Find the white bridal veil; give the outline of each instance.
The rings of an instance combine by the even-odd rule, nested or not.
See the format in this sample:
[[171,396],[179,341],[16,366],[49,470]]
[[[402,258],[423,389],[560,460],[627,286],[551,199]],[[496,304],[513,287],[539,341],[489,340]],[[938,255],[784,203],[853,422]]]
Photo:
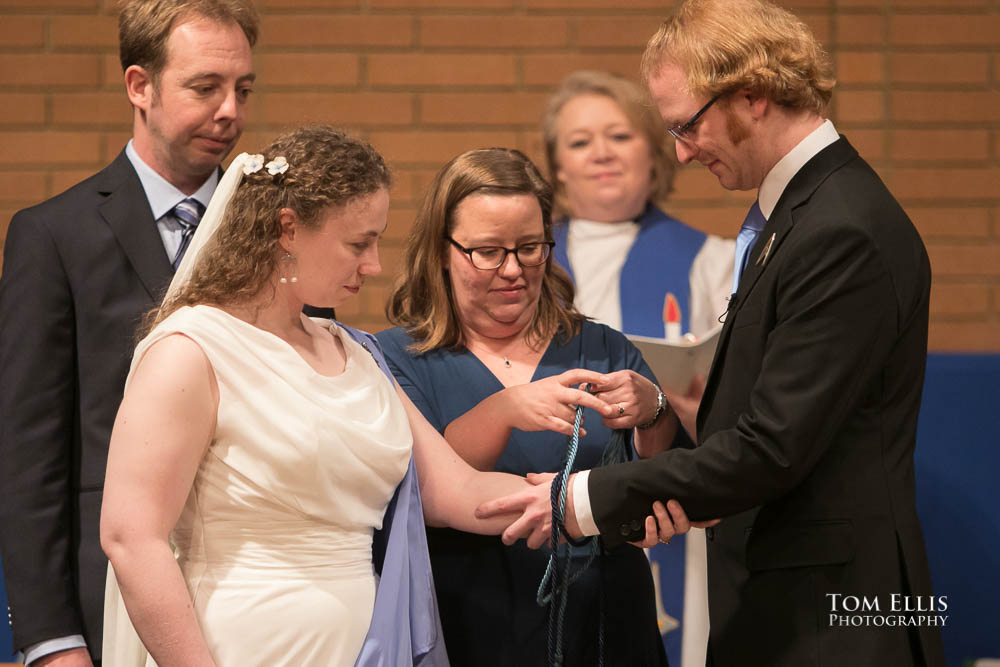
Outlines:
[[[164,300],[176,294],[192,274],[202,250],[218,229],[226,209],[244,174],[245,167],[252,172],[261,169],[261,156],[242,153],[234,159],[221,179],[209,204],[190,242],[186,252],[167,290]],[[109,562],[105,593],[102,664],[106,667],[141,667],[156,666],[148,655],[129,619],[112,567]],[[138,361],[134,358],[125,384],[127,388]]]

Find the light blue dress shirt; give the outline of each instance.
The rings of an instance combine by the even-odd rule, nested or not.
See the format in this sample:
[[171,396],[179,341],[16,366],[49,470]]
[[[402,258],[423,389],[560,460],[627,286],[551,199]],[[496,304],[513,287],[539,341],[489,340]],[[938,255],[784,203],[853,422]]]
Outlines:
[[[148,201],[168,258],[173,259],[181,242],[183,228],[170,212],[182,200],[189,197],[166,180],[140,158],[134,147],[132,139],[125,147],[126,155],[139,177]],[[190,197],[196,200],[206,208],[217,186],[219,178],[218,171],[214,169],[211,175]]]

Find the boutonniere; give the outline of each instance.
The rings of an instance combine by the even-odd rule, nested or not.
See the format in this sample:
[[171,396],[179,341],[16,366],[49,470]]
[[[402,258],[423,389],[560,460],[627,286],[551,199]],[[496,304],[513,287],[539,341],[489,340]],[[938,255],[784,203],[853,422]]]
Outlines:
[[767,262],[775,240],[776,234],[772,233],[757,260],[755,264],[763,267]]

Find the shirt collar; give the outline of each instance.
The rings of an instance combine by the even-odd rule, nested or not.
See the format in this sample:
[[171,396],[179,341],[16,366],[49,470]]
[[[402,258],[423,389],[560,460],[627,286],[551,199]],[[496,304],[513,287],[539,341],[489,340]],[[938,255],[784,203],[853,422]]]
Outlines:
[[793,177],[806,163],[827,146],[838,140],[839,136],[831,120],[826,120],[776,163],[763,180],[758,192],[758,198],[759,206],[765,218],[770,217],[781,195]]
[[[151,208],[154,220],[158,220],[173,209],[179,202],[188,197],[165,179],[141,159],[134,147],[131,138],[125,148],[126,155],[133,166],[140,180]],[[213,170],[208,179],[189,197],[198,200],[206,209],[219,181],[218,170]]]

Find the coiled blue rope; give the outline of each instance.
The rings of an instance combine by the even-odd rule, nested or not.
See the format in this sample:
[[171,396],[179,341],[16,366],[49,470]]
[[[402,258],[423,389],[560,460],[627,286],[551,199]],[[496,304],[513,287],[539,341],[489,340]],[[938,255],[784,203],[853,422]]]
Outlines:
[[[573,540],[565,529],[565,514],[567,494],[567,481],[571,473],[579,449],[580,431],[583,420],[583,406],[577,406],[572,435],[568,441],[564,464],[552,480],[551,495],[552,518],[550,540],[551,554],[536,596],[536,602],[541,606],[550,605],[548,629],[548,651],[549,663],[554,667],[562,667],[564,658],[563,647],[563,633],[569,586],[587,570],[601,550],[599,541],[589,537],[579,541]],[[603,452],[601,466],[626,460],[627,430],[614,430]],[[585,562],[575,570],[571,567],[571,546],[583,546],[589,543],[590,552]],[[602,576],[602,588],[600,597],[599,644],[599,665],[604,665],[604,597]]]

